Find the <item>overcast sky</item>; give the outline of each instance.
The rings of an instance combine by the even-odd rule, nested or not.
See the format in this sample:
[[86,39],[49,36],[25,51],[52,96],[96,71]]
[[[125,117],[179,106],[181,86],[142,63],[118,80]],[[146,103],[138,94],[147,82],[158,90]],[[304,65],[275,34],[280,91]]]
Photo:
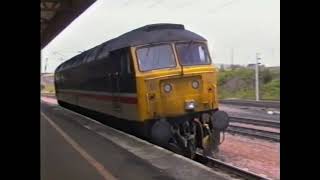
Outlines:
[[184,24],[186,29],[190,30],[203,36],[208,40],[210,52],[213,58],[213,63],[219,63],[231,64],[231,49],[234,48],[234,64],[245,64],[254,63],[256,52],[262,53],[262,63],[271,66],[280,66],[280,0],[147,0],[98,0],[74,21],[61,33],[42,50],[42,70],[44,70],[44,63],[46,58],[48,58],[48,63],[47,72],[53,72],[58,65],[75,55],[80,51],[88,49],[131,30],[148,24],[159,23],[173,23]]

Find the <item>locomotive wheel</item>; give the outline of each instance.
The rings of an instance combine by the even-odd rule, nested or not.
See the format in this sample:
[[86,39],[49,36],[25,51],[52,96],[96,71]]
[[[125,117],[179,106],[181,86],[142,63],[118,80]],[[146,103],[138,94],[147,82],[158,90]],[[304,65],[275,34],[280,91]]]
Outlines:
[[176,137],[181,140],[177,141],[179,142],[179,145],[183,151],[183,156],[187,157],[191,159],[194,159],[195,157],[197,146],[197,137],[196,128],[197,124],[192,121],[186,121],[185,124],[183,124],[177,132]]
[[169,146],[169,150],[170,150],[176,153],[191,159],[194,159],[196,154],[196,143],[194,141],[190,140],[187,143],[187,147],[182,147],[181,144],[177,145],[179,144],[170,143]]
[[169,143],[168,148],[169,150],[177,154],[184,155],[182,148],[180,147],[175,143]]
[[62,101],[58,100],[57,103],[61,106],[63,107],[63,105]]
[[193,140],[189,140],[188,143],[187,147],[186,156],[187,157],[191,159],[194,159],[195,158],[196,150],[197,146],[196,148],[196,144]]
[[158,145],[163,147],[167,147],[169,144],[170,139],[173,137],[172,131],[171,130],[171,126],[167,121],[163,120],[158,120],[160,121],[155,122],[152,127],[151,130],[151,138],[152,142]]
[[57,103],[62,107],[67,108],[67,106],[65,102],[58,100]]
[[215,129],[212,133],[213,139],[213,153],[218,153],[219,151],[220,137],[220,131],[216,130]]

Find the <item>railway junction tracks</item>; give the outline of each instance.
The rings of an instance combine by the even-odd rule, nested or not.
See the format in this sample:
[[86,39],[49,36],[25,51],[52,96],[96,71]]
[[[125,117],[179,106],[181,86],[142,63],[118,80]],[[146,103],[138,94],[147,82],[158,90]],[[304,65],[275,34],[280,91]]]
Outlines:
[[[232,134],[239,134],[258,138],[263,139],[265,139],[273,141],[280,142],[280,131],[278,131],[280,127],[280,121],[274,120],[257,119],[251,118],[247,118],[231,116],[230,119],[230,124],[227,130],[227,132],[231,133]],[[258,128],[259,127],[267,127],[275,129],[276,130],[269,130]],[[238,124],[251,125],[255,126],[254,127],[250,126],[242,126]]]

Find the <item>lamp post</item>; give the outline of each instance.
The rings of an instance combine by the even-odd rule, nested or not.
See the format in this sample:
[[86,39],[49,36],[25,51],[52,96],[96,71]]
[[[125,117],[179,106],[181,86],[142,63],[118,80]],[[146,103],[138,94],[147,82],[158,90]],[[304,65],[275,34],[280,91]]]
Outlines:
[[44,70],[44,74],[45,73],[47,72],[47,68],[48,58],[46,58]]
[[260,100],[259,93],[260,95],[259,90],[259,67],[261,58],[261,54],[260,53],[256,53],[256,60],[255,75],[255,83],[256,81],[255,86],[256,91],[255,89],[256,95],[256,101],[259,101]]

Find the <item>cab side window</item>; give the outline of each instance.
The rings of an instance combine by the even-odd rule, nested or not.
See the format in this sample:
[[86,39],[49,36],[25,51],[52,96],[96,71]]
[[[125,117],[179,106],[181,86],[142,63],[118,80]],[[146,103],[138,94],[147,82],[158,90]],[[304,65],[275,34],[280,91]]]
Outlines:
[[121,54],[121,59],[120,63],[121,67],[121,75],[128,76],[128,75],[132,75],[133,73],[133,66],[132,64],[130,55],[128,49],[124,49]]

